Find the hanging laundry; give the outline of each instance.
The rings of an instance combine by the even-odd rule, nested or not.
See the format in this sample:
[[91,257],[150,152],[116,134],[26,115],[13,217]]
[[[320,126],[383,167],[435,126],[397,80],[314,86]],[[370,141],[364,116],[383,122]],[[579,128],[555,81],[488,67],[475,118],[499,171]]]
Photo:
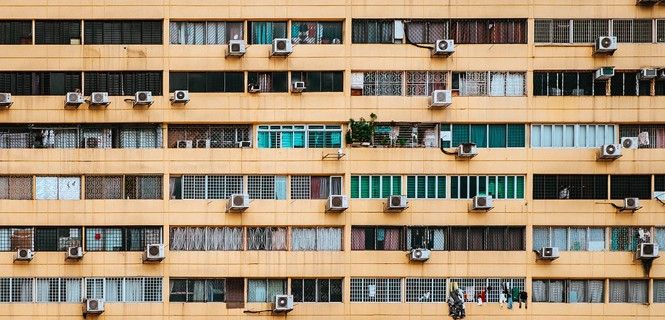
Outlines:
[[527,303],[527,301],[528,295],[526,291],[520,291],[519,294],[519,307],[520,309],[522,305],[522,301],[524,304],[526,310],[528,308]]
[[451,289],[450,295],[447,302],[449,307],[449,315],[454,319],[463,319],[465,316],[465,308],[463,294],[457,283],[453,282]]
[[639,146],[649,146],[650,144],[649,133],[645,131],[646,132],[640,132],[638,135],[638,142]]

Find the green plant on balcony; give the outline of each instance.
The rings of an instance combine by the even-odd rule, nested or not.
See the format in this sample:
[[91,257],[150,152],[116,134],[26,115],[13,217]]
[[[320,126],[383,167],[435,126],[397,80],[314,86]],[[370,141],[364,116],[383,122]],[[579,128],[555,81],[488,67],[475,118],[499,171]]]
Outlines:
[[377,117],[374,113],[370,113],[369,121],[362,117],[359,120],[349,119],[349,128],[346,134],[346,141],[356,145],[361,144],[359,145],[370,146],[374,133],[375,129],[375,125],[374,123]]

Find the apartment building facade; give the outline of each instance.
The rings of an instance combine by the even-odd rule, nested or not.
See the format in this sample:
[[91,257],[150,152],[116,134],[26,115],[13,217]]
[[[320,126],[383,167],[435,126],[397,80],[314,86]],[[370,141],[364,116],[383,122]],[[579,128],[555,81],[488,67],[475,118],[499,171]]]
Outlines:
[[[221,317],[235,319],[440,319],[448,317],[448,300],[453,289],[460,289],[468,319],[665,319],[665,262],[646,250],[665,246],[665,150],[665,72],[665,6],[627,0],[575,2],[560,0],[404,0],[99,1],[29,1],[0,3],[0,215],[0,319],[205,319]],[[529,296],[510,308],[500,303],[504,285]],[[292,310],[276,310],[275,298],[284,295],[293,299]]]

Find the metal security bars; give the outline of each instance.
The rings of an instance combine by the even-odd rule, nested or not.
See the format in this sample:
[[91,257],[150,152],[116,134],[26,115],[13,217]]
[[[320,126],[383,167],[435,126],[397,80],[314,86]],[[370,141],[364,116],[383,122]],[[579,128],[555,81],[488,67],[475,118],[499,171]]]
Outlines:
[[560,72],[534,71],[533,92],[534,96],[606,96],[606,81],[594,81],[594,71],[564,71]]
[[291,251],[342,251],[343,232],[342,228],[332,227],[300,228],[294,226],[291,230]]
[[253,250],[276,251],[287,250],[287,227],[251,227],[247,229],[247,250]]
[[72,92],[82,88],[81,77],[81,72],[9,72],[5,71],[0,73],[0,92],[6,92],[15,95],[64,95],[68,92]]
[[252,147],[252,129],[250,125],[174,125],[168,127],[168,148],[229,148]]
[[85,251],[142,251],[146,249],[147,245],[152,244],[162,244],[162,227],[85,227]]
[[294,297],[294,302],[342,302],[343,293],[342,288],[343,279],[291,279],[291,293]]
[[34,283],[35,291],[35,297],[34,301],[39,303],[54,302],[77,303],[81,301],[82,293],[82,278],[36,278]]
[[129,175],[125,176],[85,176],[85,199],[161,199],[162,189],[162,176],[134,176]]
[[240,194],[244,192],[244,177],[242,176],[192,175],[183,175],[185,176],[173,177],[170,178],[170,199],[228,199],[231,194]]
[[485,71],[470,71],[468,72],[452,72],[452,91],[461,96],[522,96],[526,95],[526,72],[507,72]]
[[540,250],[544,247],[556,247],[563,251],[606,251],[605,231],[605,227],[533,227],[533,250]]
[[[477,301],[477,294],[480,294],[483,289],[486,293],[486,301],[482,302],[494,303],[499,302],[499,295],[504,284],[507,284],[511,288],[518,288],[519,291],[525,291],[525,278],[451,278],[449,281],[449,285],[454,287],[455,283],[463,292],[463,297],[466,302],[472,302]],[[488,288],[492,288],[489,291]]]
[[16,45],[21,44],[32,44],[32,21],[28,20],[2,20],[0,23],[0,44],[7,45],[12,44]]
[[633,280],[610,279],[609,284],[609,303],[648,303],[648,280],[637,279]]
[[250,21],[247,28],[249,33],[248,38],[248,44],[272,44],[273,40],[277,38],[287,38],[287,21]]
[[[82,246],[82,242],[83,236],[81,227],[36,227],[34,230],[34,251],[65,251],[69,247],[75,247]],[[0,230],[0,236],[2,233],[1,228]]]
[[638,137],[638,142],[639,148],[665,148],[665,125],[654,125],[646,124],[644,125],[619,125],[619,137]]
[[405,280],[406,302],[430,303],[439,302],[446,302],[447,291],[446,280],[445,278],[406,278]]
[[244,40],[243,31],[244,22],[240,21],[235,22],[215,21],[171,21],[169,26],[170,44],[185,45],[200,45],[227,44],[231,40]]
[[163,24],[162,20],[84,20],[84,44],[150,44],[161,45],[163,42]]
[[259,125],[257,130],[258,140],[258,148],[340,148],[342,143],[342,131],[340,125]]
[[373,135],[370,144],[376,146],[406,148],[435,148],[439,146],[439,134],[438,125],[434,123],[418,123],[396,122],[390,123],[379,123],[375,124]]
[[161,71],[136,71],[114,72],[107,72],[101,71],[99,72],[84,72],[84,91],[85,95],[90,95],[94,92],[107,92],[111,96],[132,96],[138,91],[150,91],[155,96],[162,96],[162,78],[163,76]]
[[401,279],[397,278],[351,278],[350,283],[350,302],[401,302],[402,298],[402,284]]
[[33,198],[33,176],[0,176],[0,199],[19,200],[28,200]]
[[128,277],[126,278],[85,278],[85,289],[86,287],[85,297],[89,299],[93,298],[98,299],[103,299],[107,302],[162,302],[162,278],[152,277]]
[[81,44],[81,20],[35,20],[35,44]]
[[186,279],[175,279],[171,278],[169,281],[169,302],[225,302],[225,279],[198,279],[194,278]]
[[371,198],[375,199],[380,198],[386,198],[392,195],[401,195],[402,189],[401,176],[395,176],[385,175],[381,176],[377,175],[370,176],[362,175],[364,176],[353,175],[351,178],[351,198]]
[[34,228],[28,227],[15,227],[11,228],[4,228],[0,229],[0,251],[15,251],[18,249],[33,249],[34,237]]
[[352,89],[362,91],[357,91],[356,95],[371,96],[428,96],[432,94],[434,90],[444,90],[447,86],[447,72],[423,71],[358,71],[352,73],[352,78],[357,85],[353,85]]
[[621,199],[635,197],[647,200],[652,198],[651,190],[651,175],[610,175],[610,199]]
[[25,126],[0,127],[0,148],[119,148],[160,148],[162,144],[162,132],[160,125],[152,124],[119,126],[96,124],[98,125],[88,125],[30,124]]
[[248,192],[250,199],[282,200],[286,199],[287,181],[287,176],[248,176]]
[[305,92],[343,92],[344,76],[343,71],[291,71],[291,82],[301,81],[305,83]]
[[533,198],[538,199],[608,199],[608,182],[607,175],[534,175],[533,180]]
[[288,72],[248,72],[248,87],[258,87],[260,91],[264,93],[273,92],[288,92],[289,83],[288,82]]
[[592,43],[599,37],[604,36],[616,36],[619,42],[628,43],[646,43],[659,42],[662,36],[660,32],[660,21],[648,19],[535,19],[535,42],[547,44]]
[[0,278],[0,302],[33,302],[33,294],[34,278]]
[[524,199],[525,181],[525,176],[451,176],[450,187],[452,199],[470,199],[478,195],[492,196],[495,199]]
[[170,250],[175,251],[236,251],[243,250],[244,246],[244,232],[242,227],[234,227],[228,226],[226,227],[171,227],[170,232]]
[[192,93],[201,92],[208,92],[241,93],[245,91],[244,82],[244,72],[181,72],[171,71],[169,74],[169,91],[173,92],[176,90],[187,90]]
[[604,303],[604,280],[600,279],[597,280],[593,279],[589,280],[581,279],[570,280],[548,279],[532,279],[532,302],[563,303]]

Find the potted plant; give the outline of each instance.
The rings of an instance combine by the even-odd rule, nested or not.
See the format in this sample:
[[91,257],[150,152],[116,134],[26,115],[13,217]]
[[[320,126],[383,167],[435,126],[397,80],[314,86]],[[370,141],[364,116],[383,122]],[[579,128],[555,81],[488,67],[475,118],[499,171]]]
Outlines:
[[374,122],[378,116],[371,112],[369,121],[362,117],[359,120],[349,119],[349,128],[346,134],[347,143],[351,143],[351,146],[370,146],[374,134],[375,126]]

